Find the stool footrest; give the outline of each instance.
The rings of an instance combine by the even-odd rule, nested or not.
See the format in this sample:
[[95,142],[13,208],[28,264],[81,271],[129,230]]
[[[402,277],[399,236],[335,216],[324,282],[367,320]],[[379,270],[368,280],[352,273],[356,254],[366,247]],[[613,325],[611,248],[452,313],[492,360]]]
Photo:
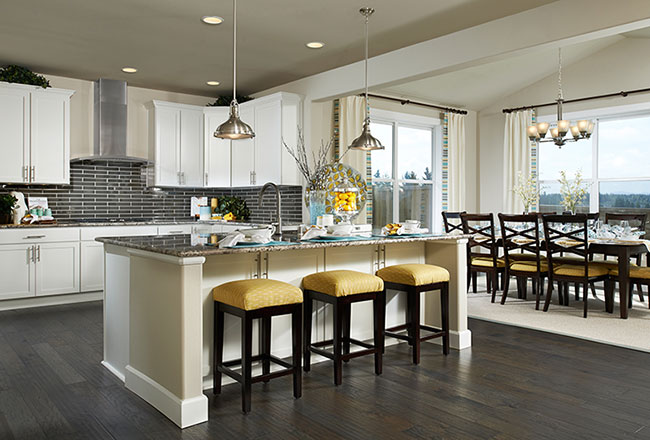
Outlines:
[[[251,378],[252,383],[269,380],[275,378],[285,376],[293,373],[294,368],[299,368],[299,366],[294,367],[293,365],[286,361],[275,356],[259,354],[250,358],[252,362],[267,360],[285,368],[285,369],[261,375],[255,376]],[[242,359],[236,359],[224,362],[218,367],[218,371],[238,381],[242,381],[242,375],[227,367],[239,365],[242,363]]]
[[[407,341],[411,341],[413,339],[407,334],[394,333],[394,331],[408,329],[409,325],[405,323],[405,325],[396,326],[390,328],[385,331],[385,335],[391,337],[398,339]],[[429,326],[425,325],[420,325],[420,329],[433,333],[428,335],[420,337],[419,341],[425,341],[436,338],[442,337],[446,334],[442,329]]]
[[[373,345],[365,342],[350,338],[349,341],[352,344],[366,348],[365,349],[346,354],[341,355],[341,360],[348,360],[353,358],[375,353],[378,349]],[[334,359],[334,353],[317,347],[333,345],[333,340],[329,340],[321,341],[311,344],[309,348],[311,352],[321,355],[329,359]],[[343,338],[341,342],[347,342],[347,338]]]

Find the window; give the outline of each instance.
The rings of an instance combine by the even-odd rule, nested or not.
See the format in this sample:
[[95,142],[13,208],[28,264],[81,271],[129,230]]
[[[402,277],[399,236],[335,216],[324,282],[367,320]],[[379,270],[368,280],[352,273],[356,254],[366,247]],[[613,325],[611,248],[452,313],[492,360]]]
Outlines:
[[578,169],[582,172],[585,182],[589,184],[589,193],[579,210],[583,212],[600,212],[602,220],[607,212],[633,213],[647,213],[650,218],[650,168],[649,164],[650,140],[644,135],[650,131],[650,115],[603,117],[596,120],[596,127],[591,139],[566,144],[561,149],[552,144],[540,144],[538,151],[539,163],[539,182],[542,188],[540,200],[540,210],[544,212],[562,212],[558,180],[560,170],[565,170],[570,178]]
[[376,110],[371,125],[371,132],[385,145],[385,150],[372,151],[372,162],[373,228],[380,228],[388,223],[413,219],[421,221],[423,227],[436,230],[439,225],[441,198],[440,187],[440,164],[439,141],[440,128],[438,119],[420,117]]

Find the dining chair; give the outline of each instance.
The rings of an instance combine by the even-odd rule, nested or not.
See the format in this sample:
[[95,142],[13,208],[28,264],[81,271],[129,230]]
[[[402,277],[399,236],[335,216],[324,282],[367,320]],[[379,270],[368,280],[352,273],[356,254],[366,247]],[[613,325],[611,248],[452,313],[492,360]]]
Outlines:
[[[628,221],[631,227],[636,227],[641,231],[645,231],[647,219],[647,214],[643,213],[605,213],[605,223],[609,225],[619,224],[623,221]],[[645,283],[636,283],[639,298],[643,303],[644,299],[642,285]],[[640,253],[632,256],[637,266],[642,265],[642,257],[644,253]],[[650,266],[650,253],[648,253],[646,257],[646,263]],[[610,255],[605,254],[602,259],[606,261]],[[650,296],[650,289],[649,294]]]
[[508,292],[510,277],[515,276],[517,283],[517,290],[520,298],[526,299],[527,279],[531,278],[536,300],[535,310],[539,310],[540,296],[543,290],[543,280],[548,274],[548,261],[540,254],[539,218],[538,214],[508,215],[499,213],[498,217],[500,222],[505,263],[505,283],[501,300],[501,305],[505,304]]
[[[496,291],[498,290],[498,276],[505,273],[505,262],[503,258],[499,258],[499,244],[495,236],[494,218],[492,214],[476,214],[460,213],[461,217],[463,232],[472,236],[468,239],[467,250],[467,264],[469,268],[473,283],[473,292],[476,293],[476,284],[474,276],[478,273],[486,273],[488,293],[492,294],[491,302],[495,302]],[[487,252],[479,252],[482,250],[487,250]]]
[[[584,214],[576,214],[574,215],[552,215],[543,217],[546,253],[548,260],[548,289],[543,311],[547,312],[551,301],[553,290],[553,283],[556,281],[566,287],[560,287],[560,302],[568,306],[569,296],[566,288],[568,282],[582,285],[585,293],[589,284],[608,280],[609,270],[606,266],[589,261],[588,242],[588,216]],[[583,317],[587,318],[588,304],[588,295],[583,293]],[[561,253],[577,255],[573,259],[568,261],[563,258],[556,258]]]
[[445,231],[447,234],[455,232],[462,233],[463,231],[461,216],[462,213],[465,213],[465,211],[459,212],[453,212],[443,211],[442,214]]

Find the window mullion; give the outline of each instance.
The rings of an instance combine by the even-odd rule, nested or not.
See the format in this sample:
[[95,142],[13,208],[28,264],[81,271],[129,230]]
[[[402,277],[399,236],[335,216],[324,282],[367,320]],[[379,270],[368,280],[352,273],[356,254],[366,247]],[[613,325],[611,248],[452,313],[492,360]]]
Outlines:
[[398,142],[398,123],[393,121],[393,190],[393,207],[392,218],[394,223],[399,221],[399,176],[397,175],[398,171],[398,151],[399,147]]

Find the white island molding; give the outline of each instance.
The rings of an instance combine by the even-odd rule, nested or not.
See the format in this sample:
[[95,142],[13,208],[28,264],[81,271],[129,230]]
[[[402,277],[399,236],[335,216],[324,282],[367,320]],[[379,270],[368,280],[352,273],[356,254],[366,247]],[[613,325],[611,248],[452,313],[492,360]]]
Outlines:
[[[461,350],[471,346],[471,333],[467,326],[466,238],[461,236],[444,236],[392,239],[374,238],[355,242],[305,243],[259,248],[219,249],[215,247],[191,246],[189,235],[161,237],[131,237],[98,239],[105,245],[104,337],[104,366],[125,382],[126,386],[183,428],[208,420],[208,399],[203,390],[212,387],[213,303],[211,291],[214,286],[230,281],[255,278],[271,278],[300,286],[303,276],[319,271],[345,269],[374,274],[379,268],[402,263],[427,263],[445,267],[450,273],[450,346]],[[272,349],[275,356],[288,357],[291,353],[290,316],[275,317],[272,329]],[[353,304],[352,337],[364,340],[372,339],[372,304]],[[240,358],[240,323],[236,318],[226,315],[224,360]],[[332,337],[331,309],[317,302],[312,330],[314,341]],[[405,296],[389,290],[387,294],[386,327],[403,323],[406,305]],[[422,318],[427,325],[440,326],[438,293],[422,294]],[[387,338],[387,344],[397,343],[393,338]],[[258,341],[254,340],[253,353],[257,350]],[[313,355],[314,362],[325,360]]]

